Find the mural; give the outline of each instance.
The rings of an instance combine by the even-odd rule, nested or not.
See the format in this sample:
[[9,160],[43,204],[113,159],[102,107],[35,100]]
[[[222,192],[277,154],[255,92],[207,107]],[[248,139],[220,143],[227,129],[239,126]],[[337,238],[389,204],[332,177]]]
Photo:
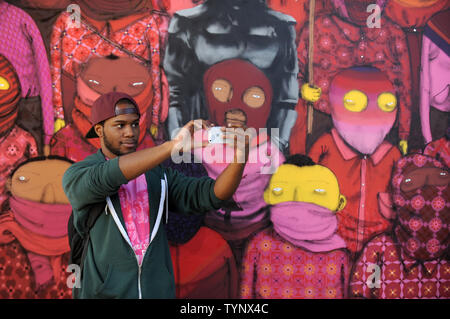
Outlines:
[[297,154],[288,158],[272,177],[268,186],[264,193],[264,200],[271,205],[270,214],[272,225],[254,236],[249,244],[245,253],[241,287],[241,297],[248,298],[345,298],[350,264],[344,240],[336,233],[337,225],[336,211],[340,210],[345,206],[346,200],[340,193],[337,178],[328,168],[316,164],[306,156]]
[[[192,119],[202,118],[220,126],[242,128],[254,136],[247,166],[236,194],[220,209],[201,216],[186,217],[170,210],[164,223],[173,264],[177,298],[296,298],[450,298],[449,236],[450,88],[450,1],[444,0],[91,0],[58,1],[50,0],[0,1],[0,197],[0,298],[72,298],[68,260],[67,221],[72,210],[62,189],[61,177],[68,166],[97,151],[99,139],[85,139],[92,104],[102,93],[122,90],[135,98],[141,111],[139,149],[152,147],[169,139],[175,130]],[[181,164],[169,159],[163,164],[191,176],[219,176],[233,151],[226,144],[211,144],[184,155]]]
[[152,78],[148,69],[142,64],[128,57],[120,57],[111,54],[105,57],[93,57],[87,62],[81,65],[75,64],[76,94],[73,102],[74,106],[71,113],[72,123],[68,124],[54,135],[51,141],[51,154],[63,156],[75,161],[79,161],[92,154],[101,146],[98,138],[85,139],[85,137],[91,127],[89,120],[92,105],[96,99],[105,93],[116,90],[130,94],[138,103],[142,116],[140,121],[141,133],[139,139],[139,149],[154,146],[154,142],[147,127],[146,115],[151,105],[153,94]]
[[167,126],[170,133],[190,120],[197,118],[207,118],[211,116],[205,104],[205,91],[202,85],[202,79],[206,71],[216,63],[229,59],[239,58],[251,62],[264,73],[271,83],[273,91],[273,98],[270,115],[263,127],[280,129],[279,143],[283,151],[287,150],[290,132],[296,117],[294,107],[298,100],[297,65],[295,39],[295,20],[291,17],[269,9],[264,1],[209,0],[193,8],[176,12],[170,22],[168,40],[164,61],[164,69],[167,75],[170,89],[170,105]]
[[67,278],[69,273],[65,271],[68,265],[70,247],[68,242],[67,231],[67,222],[72,210],[68,200],[64,193],[62,186],[62,177],[64,172],[73,162],[57,157],[34,157],[21,164],[11,173],[8,185],[10,195],[9,200],[10,209],[0,215],[0,258],[2,265],[0,272],[0,277],[4,280],[0,289],[0,298],[25,298],[29,299],[38,298],[71,298],[72,293],[67,284]]

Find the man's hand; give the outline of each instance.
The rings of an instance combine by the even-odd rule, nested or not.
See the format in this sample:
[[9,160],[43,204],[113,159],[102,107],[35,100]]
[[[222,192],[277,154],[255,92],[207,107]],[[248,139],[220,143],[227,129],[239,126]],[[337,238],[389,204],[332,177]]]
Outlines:
[[236,127],[222,128],[225,134],[224,139],[228,144],[233,143],[234,149],[234,161],[228,165],[225,169],[217,178],[214,188],[214,192],[217,197],[223,200],[227,200],[231,198],[239,186],[249,154],[249,146],[251,141],[256,135],[256,130],[252,129],[246,129],[245,125],[237,125]]
[[194,147],[204,147],[209,143],[206,141],[202,141],[199,146],[198,143],[194,143],[194,137],[196,133],[202,130],[206,130],[214,125],[210,121],[198,119],[189,121],[186,125],[182,127],[172,140],[173,146],[173,152],[178,152],[180,151],[187,152],[191,151]]
[[250,146],[250,142],[255,136],[256,130],[247,130],[245,126],[243,127],[239,127],[227,128],[223,127],[222,130],[225,133],[223,138],[226,144],[232,145],[234,149],[234,159],[233,163],[246,163],[248,159]]

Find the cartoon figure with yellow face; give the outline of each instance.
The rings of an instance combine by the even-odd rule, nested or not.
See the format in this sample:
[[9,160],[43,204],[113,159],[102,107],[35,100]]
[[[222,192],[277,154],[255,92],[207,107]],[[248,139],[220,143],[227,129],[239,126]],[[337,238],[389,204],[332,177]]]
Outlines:
[[264,200],[271,205],[271,219],[273,226],[262,231],[252,238],[247,247],[243,263],[241,289],[241,298],[262,298],[266,299],[281,298],[303,299],[308,298],[345,298],[349,266],[345,242],[337,233],[337,223],[336,212],[344,208],[346,204],[346,198],[341,194],[336,176],[328,168],[316,164],[307,156],[296,154],[288,158],[272,177],[264,193]]
[[315,161],[329,168],[337,177],[341,191],[347,199],[347,206],[337,214],[339,223],[338,232],[345,240],[348,248],[352,253],[357,253],[370,238],[388,229],[391,223],[380,214],[379,207],[379,201],[380,195],[388,191],[389,179],[394,164],[400,157],[400,151],[385,139],[391,130],[397,118],[397,100],[393,86],[385,73],[373,67],[354,67],[342,71],[335,76],[330,85],[329,92],[332,121],[334,125],[330,132],[321,136],[312,147],[308,155]]

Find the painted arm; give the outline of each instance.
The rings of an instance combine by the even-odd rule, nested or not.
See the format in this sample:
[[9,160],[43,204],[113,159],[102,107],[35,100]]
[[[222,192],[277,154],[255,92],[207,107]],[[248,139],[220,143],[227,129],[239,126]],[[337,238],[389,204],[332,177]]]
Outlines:
[[429,144],[432,140],[431,127],[429,118],[430,114],[430,70],[429,66],[430,60],[430,49],[431,41],[424,34],[422,42],[421,62],[420,83],[420,114],[422,133],[425,140],[425,144]]
[[54,130],[56,132],[60,129],[65,126],[62,93],[61,89],[62,85],[61,80],[62,82],[63,54],[62,46],[63,34],[66,28],[67,13],[62,13],[57,19],[53,27],[51,38],[50,51],[50,58],[51,64],[50,68],[51,80],[53,91],[53,106],[55,123]]
[[53,133],[54,128],[53,117],[52,94],[52,90],[49,63],[45,47],[39,30],[31,17],[27,16],[28,17],[26,22],[28,35],[32,39],[31,44],[35,61],[36,70],[40,88],[40,94],[42,106],[43,125],[45,134],[44,143],[48,147],[50,139]]

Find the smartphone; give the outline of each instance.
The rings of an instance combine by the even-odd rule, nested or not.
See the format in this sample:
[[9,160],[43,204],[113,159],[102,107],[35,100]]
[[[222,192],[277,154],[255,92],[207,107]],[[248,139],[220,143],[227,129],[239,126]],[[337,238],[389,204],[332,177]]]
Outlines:
[[218,126],[216,126],[208,129],[208,142],[212,144],[216,144],[225,143],[223,139],[224,133],[222,130],[222,127]]

